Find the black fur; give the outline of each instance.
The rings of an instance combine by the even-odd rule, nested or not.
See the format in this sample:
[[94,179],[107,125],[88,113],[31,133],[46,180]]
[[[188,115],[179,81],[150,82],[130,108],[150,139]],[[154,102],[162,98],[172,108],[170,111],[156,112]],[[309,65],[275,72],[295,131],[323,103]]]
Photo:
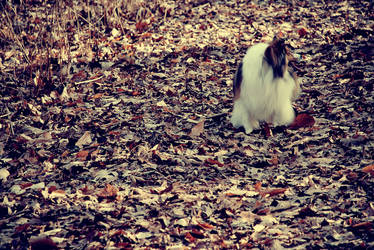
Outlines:
[[243,64],[241,61],[240,64],[239,64],[233,80],[233,90],[234,96],[236,95],[239,90],[240,92],[240,88],[242,80],[242,68]]
[[274,38],[273,42],[268,47],[265,52],[265,56],[264,58],[269,65],[273,68],[273,72],[274,78],[280,77],[280,78],[284,77],[285,72],[287,68],[286,51],[285,43],[284,39],[280,39]]

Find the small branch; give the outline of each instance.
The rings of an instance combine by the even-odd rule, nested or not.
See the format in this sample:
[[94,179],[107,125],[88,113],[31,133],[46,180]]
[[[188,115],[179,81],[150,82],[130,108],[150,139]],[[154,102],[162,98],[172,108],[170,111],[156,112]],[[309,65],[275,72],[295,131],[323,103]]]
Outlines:
[[97,78],[86,80],[78,82],[75,82],[76,85],[80,85],[81,84],[93,82],[101,79],[105,76],[103,75]]

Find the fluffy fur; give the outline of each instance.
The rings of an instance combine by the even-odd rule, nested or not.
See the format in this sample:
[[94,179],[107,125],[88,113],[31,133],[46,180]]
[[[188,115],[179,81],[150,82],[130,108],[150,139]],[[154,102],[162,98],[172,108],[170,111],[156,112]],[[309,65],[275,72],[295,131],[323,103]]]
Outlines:
[[291,75],[288,69],[287,51],[283,40],[275,38],[271,44],[263,43],[257,44],[249,48],[245,56],[239,66],[234,78],[233,90],[234,94],[234,105],[231,120],[232,125],[236,128],[243,126],[247,135],[255,129],[259,128],[259,122],[264,121],[271,123],[275,126],[280,125],[287,125],[293,122],[295,116],[291,102],[298,96],[300,89],[295,74]]

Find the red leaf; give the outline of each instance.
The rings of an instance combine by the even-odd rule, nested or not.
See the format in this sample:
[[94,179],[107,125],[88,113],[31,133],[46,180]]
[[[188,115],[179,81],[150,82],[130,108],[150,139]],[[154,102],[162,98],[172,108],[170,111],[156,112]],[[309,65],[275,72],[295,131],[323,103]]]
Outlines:
[[196,229],[192,229],[191,234],[193,236],[196,238],[201,239],[205,237],[203,233]]
[[173,185],[172,184],[170,185],[166,188],[158,193],[161,194],[159,195],[170,192],[173,188]]
[[142,94],[140,92],[135,90],[136,91],[134,91],[130,94],[133,96],[138,96]]
[[139,21],[141,22],[136,23],[136,29],[141,33],[147,28],[148,24],[145,22]]
[[31,225],[27,223],[16,227],[15,230],[18,234],[19,233],[22,232],[27,231],[27,230],[30,226]]
[[368,173],[370,173],[373,177],[374,175],[374,164],[367,166],[362,169],[363,172]]
[[290,129],[294,129],[295,130],[304,127],[311,127],[314,125],[315,121],[313,117],[311,115],[307,114],[303,113],[305,114],[300,114],[295,118],[294,122],[290,125],[289,126]]
[[263,208],[265,209],[261,209],[256,212],[257,215],[265,215],[269,213],[270,211],[270,209],[268,208]]
[[203,229],[207,229],[205,230],[209,229],[213,229],[214,227],[214,226],[207,223],[198,223],[198,226],[202,228]]
[[264,194],[270,194],[268,195],[272,196],[284,193],[287,189],[288,188],[278,188],[274,189],[264,192]]
[[352,225],[352,228],[362,229],[371,230],[373,228],[373,224],[370,222],[361,222],[363,223],[359,223]]
[[192,242],[196,241],[196,238],[192,236],[188,231],[185,236],[185,238],[188,242],[192,243]]
[[113,233],[110,237],[113,237],[119,235],[126,235],[126,232],[122,229],[119,230]]
[[266,137],[272,137],[273,135],[272,131],[267,123],[265,123],[264,130]]
[[257,182],[254,186],[254,187],[256,191],[260,191],[261,189],[262,183],[261,182]]
[[121,249],[132,249],[131,247],[131,243],[127,242],[119,242],[118,244],[117,242],[115,246]]
[[48,192],[51,193],[57,190],[57,187],[55,186],[51,186],[48,188]]
[[298,31],[299,36],[302,37],[306,36],[308,33],[308,31],[303,27],[304,28],[300,28]]
[[83,151],[78,152],[76,156],[78,158],[81,160],[86,160],[87,157],[89,153],[89,151],[85,150],[81,150]]
[[117,136],[121,134],[121,132],[119,131],[109,131],[109,133],[107,134]]
[[207,28],[207,25],[203,24],[202,23],[199,27],[200,30],[204,30],[204,32]]
[[278,155],[274,155],[271,160],[268,161],[269,163],[276,166],[277,164],[278,166],[279,161],[278,157],[276,156]]
[[143,115],[138,115],[134,116],[129,120],[134,121],[138,120],[143,119]]
[[22,187],[20,188],[25,189],[33,185],[32,183],[23,183],[19,185]]
[[209,158],[205,161],[205,162],[209,164],[210,165],[215,165],[215,164],[219,166],[219,167],[223,167],[224,165],[224,164],[216,160]]
[[55,242],[54,242],[49,238],[41,238],[39,239],[34,240],[30,243],[31,247],[31,250],[42,249],[58,249],[58,248]]

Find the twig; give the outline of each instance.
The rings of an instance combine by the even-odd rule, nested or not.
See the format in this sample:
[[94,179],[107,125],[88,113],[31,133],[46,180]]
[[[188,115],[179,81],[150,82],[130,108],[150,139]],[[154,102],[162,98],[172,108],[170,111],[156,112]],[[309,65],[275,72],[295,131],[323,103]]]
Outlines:
[[227,115],[229,113],[225,112],[221,112],[221,113],[211,115],[211,116],[206,117],[206,119],[214,119],[222,117]]
[[75,84],[79,85],[80,84],[93,82],[101,79],[105,76],[103,75],[97,78],[86,80],[78,82],[75,82]]

